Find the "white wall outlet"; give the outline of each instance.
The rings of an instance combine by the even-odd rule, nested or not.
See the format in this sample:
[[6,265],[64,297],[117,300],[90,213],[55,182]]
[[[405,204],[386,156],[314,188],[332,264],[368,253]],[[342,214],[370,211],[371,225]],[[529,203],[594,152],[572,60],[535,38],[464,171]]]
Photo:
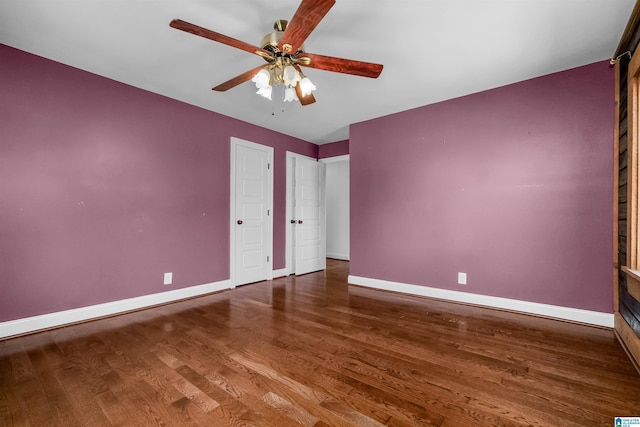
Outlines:
[[458,284],[465,285],[467,285],[467,274],[463,272],[458,272]]
[[172,272],[166,272],[168,273],[164,273],[164,285],[168,285],[172,284]]

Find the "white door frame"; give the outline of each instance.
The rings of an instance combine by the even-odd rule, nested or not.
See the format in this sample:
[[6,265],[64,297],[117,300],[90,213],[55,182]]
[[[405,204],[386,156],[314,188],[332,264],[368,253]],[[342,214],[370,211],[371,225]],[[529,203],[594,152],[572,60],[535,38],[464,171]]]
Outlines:
[[293,248],[295,235],[292,232],[292,227],[289,221],[299,218],[294,218],[295,212],[292,212],[293,208],[294,191],[293,187],[295,175],[295,170],[291,168],[292,160],[305,158],[310,160],[317,161],[319,160],[315,158],[288,151],[286,151],[286,202],[285,235],[285,267],[286,275],[290,275],[295,273],[295,267],[291,253]]
[[269,212],[267,228],[268,228],[268,241],[264,243],[267,247],[265,251],[268,257],[265,280],[273,280],[273,177],[273,156],[274,149],[271,147],[240,139],[232,136],[230,141],[231,155],[230,180],[230,220],[229,224],[230,230],[230,288],[236,288],[236,262],[235,258],[236,240],[236,203],[235,199],[236,191],[236,146],[242,146],[266,152],[268,156],[269,167],[268,171],[267,208]]

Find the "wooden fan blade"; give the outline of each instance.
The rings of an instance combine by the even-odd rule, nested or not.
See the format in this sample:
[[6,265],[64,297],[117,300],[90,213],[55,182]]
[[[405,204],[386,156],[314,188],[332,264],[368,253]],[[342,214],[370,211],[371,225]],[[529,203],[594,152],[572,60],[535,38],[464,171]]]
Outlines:
[[216,32],[179,19],[175,19],[171,21],[170,26],[177,29],[202,37],[236,48],[264,57],[273,57],[271,53],[263,49],[222,34]]
[[298,60],[305,58],[309,58],[309,61],[300,61],[298,65],[335,72],[373,78],[377,78],[382,71],[384,65],[334,57],[303,52]]
[[335,3],[335,0],[302,0],[302,1],[293,17],[288,24],[278,44],[279,50],[284,51],[283,45],[287,44],[291,46],[291,52],[296,52],[301,46],[309,35],[328,12]]
[[236,86],[252,79],[261,69],[265,67],[264,65],[261,65],[229,80],[211,89],[217,91],[223,92],[228,90]]

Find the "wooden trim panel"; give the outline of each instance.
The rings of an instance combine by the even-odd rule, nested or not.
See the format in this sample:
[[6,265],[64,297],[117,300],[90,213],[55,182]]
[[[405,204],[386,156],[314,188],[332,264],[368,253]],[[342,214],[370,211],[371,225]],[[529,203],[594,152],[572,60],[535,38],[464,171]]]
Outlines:
[[615,329],[617,335],[623,347],[631,359],[638,372],[640,373],[640,364],[637,362],[640,361],[640,340],[633,330],[619,313],[615,313],[614,317]]
[[621,40],[613,58],[616,64],[615,85],[615,100],[614,181],[614,236],[615,242],[614,269],[619,273],[614,275],[614,327],[619,340],[637,367],[640,363],[640,235],[639,172],[638,168],[640,127],[639,123],[640,81],[640,53],[636,50],[640,39],[640,1],[637,1]]
[[619,200],[618,192],[619,186],[619,163],[620,146],[619,142],[620,136],[620,64],[616,62],[615,69],[615,102],[614,125],[614,150],[613,197],[613,267],[613,279],[614,289],[613,293],[614,303],[614,312],[618,311],[619,262],[618,246],[619,230],[619,212],[618,208]]
[[635,270],[631,270],[623,266],[622,269],[627,275],[628,278],[627,283],[627,292],[637,300],[640,301],[640,271]]
[[627,51],[634,51],[638,43],[640,35],[638,30],[640,26],[640,1],[637,1],[631,14],[626,27],[612,58],[612,61],[617,59],[621,55]]
[[628,136],[627,159],[627,266],[634,270],[638,268],[638,133],[639,129],[638,124],[638,96],[640,88],[640,53],[633,55],[628,71],[627,83],[628,87],[627,108],[628,113],[627,118]]

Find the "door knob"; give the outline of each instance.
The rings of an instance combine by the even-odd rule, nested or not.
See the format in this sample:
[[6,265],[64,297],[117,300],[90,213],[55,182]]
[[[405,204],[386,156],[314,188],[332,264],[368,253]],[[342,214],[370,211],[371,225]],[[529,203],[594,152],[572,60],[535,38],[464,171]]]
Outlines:
[[294,219],[290,220],[291,225],[292,224],[295,224],[296,222],[296,220],[292,220]]
[[304,222],[302,220],[298,220],[298,224],[302,224]]
[[243,221],[241,220],[237,220],[237,224],[239,225],[243,224]]

